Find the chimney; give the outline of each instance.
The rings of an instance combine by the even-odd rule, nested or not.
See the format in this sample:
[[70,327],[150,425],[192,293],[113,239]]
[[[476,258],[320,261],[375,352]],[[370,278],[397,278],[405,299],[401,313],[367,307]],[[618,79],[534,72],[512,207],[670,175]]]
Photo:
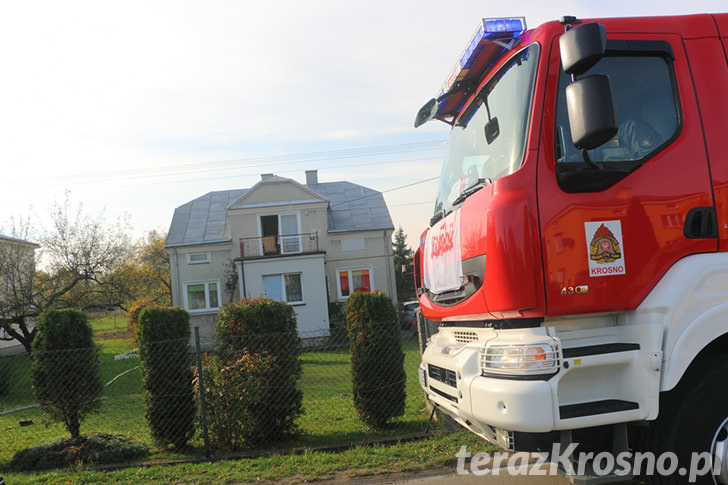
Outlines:
[[317,170],[307,170],[306,172],[305,170],[306,180],[306,185],[315,185],[319,183],[318,181]]
[[264,181],[272,179],[274,176],[274,174],[270,173],[263,173],[265,174],[261,174],[261,180]]

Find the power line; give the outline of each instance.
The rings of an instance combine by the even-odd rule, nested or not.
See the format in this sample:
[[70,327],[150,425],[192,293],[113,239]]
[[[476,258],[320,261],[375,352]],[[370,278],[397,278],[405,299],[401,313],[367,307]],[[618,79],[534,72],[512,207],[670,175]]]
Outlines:
[[[225,170],[266,166],[266,167],[317,162],[329,160],[345,159],[380,156],[442,149],[446,147],[445,141],[414,143],[355,148],[274,156],[243,158],[209,162],[200,162],[189,164],[158,167],[146,167],[137,169],[117,170],[81,173],[69,175],[62,177],[60,183],[91,183],[109,180],[126,180],[144,177],[157,177],[179,175],[188,175]],[[55,176],[5,180],[6,182],[20,183],[25,180],[32,181],[35,186],[44,184],[46,180],[55,185],[59,183],[59,177]]]
[[434,204],[435,200],[431,200],[429,201],[425,201],[409,203],[390,205],[388,203],[387,207],[389,208],[402,207],[418,205],[430,204]]
[[[188,183],[188,179],[178,179],[172,180],[168,178],[163,180],[134,181],[131,179],[114,180],[112,187],[117,189],[128,187],[136,187]],[[57,186],[62,185],[68,186],[72,185],[77,186],[80,184],[86,185],[91,184],[98,184],[102,181],[94,181],[90,180],[75,182],[66,182],[46,176],[44,183],[43,179],[33,180],[33,187],[37,189]],[[391,160],[380,162],[367,162],[366,166],[391,165],[414,162],[441,161],[443,157],[428,157],[424,158],[418,158]],[[203,181],[232,178],[230,174],[219,175],[196,177],[194,181]],[[109,190],[109,185],[104,186],[82,187],[74,187],[73,191],[78,191]],[[337,169],[355,167],[361,167],[361,164],[344,163],[346,164],[328,165],[325,169]],[[7,187],[6,191],[25,191],[26,189],[22,184],[16,181],[12,183],[10,187]],[[234,177],[245,177],[258,175],[257,172],[236,173]],[[289,169],[291,170],[276,171],[277,174],[285,174],[298,173],[298,170]]]
[[438,179],[441,177],[437,176],[407,184],[390,189],[385,190],[380,192],[376,192],[357,198],[349,200],[335,204],[332,204],[328,207],[335,207],[339,205],[348,204],[352,202],[365,199],[371,197],[390,192],[406,188]]

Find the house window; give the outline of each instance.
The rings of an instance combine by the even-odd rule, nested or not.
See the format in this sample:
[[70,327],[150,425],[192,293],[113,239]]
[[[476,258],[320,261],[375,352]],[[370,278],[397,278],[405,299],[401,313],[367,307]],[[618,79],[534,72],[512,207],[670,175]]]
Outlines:
[[289,303],[303,303],[302,284],[301,273],[290,273],[292,274],[268,275],[263,277],[265,296],[274,300],[283,301]]
[[340,298],[346,298],[352,293],[356,291],[371,291],[371,268],[354,268],[356,269],[339,270],[337,279]]
[[208,282],[198,282],[185,284],[185,288],[186,306],[189,311],[212,310],[218,309],[220,300],[219,287],[219,282],[214,281]]
[[188,264],[195,264],[210,263],[210,252],[200,252],[196,253],[187,253],[187,260]]
[[302,249],[299,213],[290,214],[270,215],[260,216],[260,225],[264,255],[281,254],[289,254],[300,253]]

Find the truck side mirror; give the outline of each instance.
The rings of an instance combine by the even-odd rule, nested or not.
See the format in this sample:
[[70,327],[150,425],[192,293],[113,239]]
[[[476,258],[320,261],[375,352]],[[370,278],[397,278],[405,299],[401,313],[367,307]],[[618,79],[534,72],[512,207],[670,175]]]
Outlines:
[[562,67],[565,73],[572,75],[580,75],[584,73],[598,62],[604,55],[606,48],[606,30],[604,26],[600,24],[592,22],[581,25],[568,30],[559,38],[559,43]]
[[422,125],[432,119],[437,114],[438,104],[437,100],[433,98],[426,103],[418,112],[415,120],[414,127],[416,128]]
[[598,167],[588,159],[587,151],[598,147],[613,137],[617,132],[618,126],[610,79],[605,74],[596,74],[577,80],[577,76],[582,75],[595,65],[604,55],[607,45],[606,30],[603,25],[592,22],[572,28],[567,25],[567,31],[560,37],[559,41],[562,69],[572,77],[572,83],[566,87],[566,101],[572,139],[575,146],[583,152],[585,160],[593,169]]
[[566,87],[566,95],[567,109],[570,126],[571,135],[574,145],[581,150],[591,150],[600,146],[616,135],[618,127],[614,105],[611,83],[608,76],[603,74],[597,74],[577,80]]

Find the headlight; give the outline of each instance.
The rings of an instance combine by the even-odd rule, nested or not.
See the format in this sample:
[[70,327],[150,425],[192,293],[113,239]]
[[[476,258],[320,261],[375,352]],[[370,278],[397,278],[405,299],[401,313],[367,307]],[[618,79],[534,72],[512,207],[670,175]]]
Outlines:
[[546,374],[555,372],[559,365],[559,355],[557,346],[552,341],[534,344],[489,345],[481,350],[481,371],[484,375],[488,373],[505,374]]

